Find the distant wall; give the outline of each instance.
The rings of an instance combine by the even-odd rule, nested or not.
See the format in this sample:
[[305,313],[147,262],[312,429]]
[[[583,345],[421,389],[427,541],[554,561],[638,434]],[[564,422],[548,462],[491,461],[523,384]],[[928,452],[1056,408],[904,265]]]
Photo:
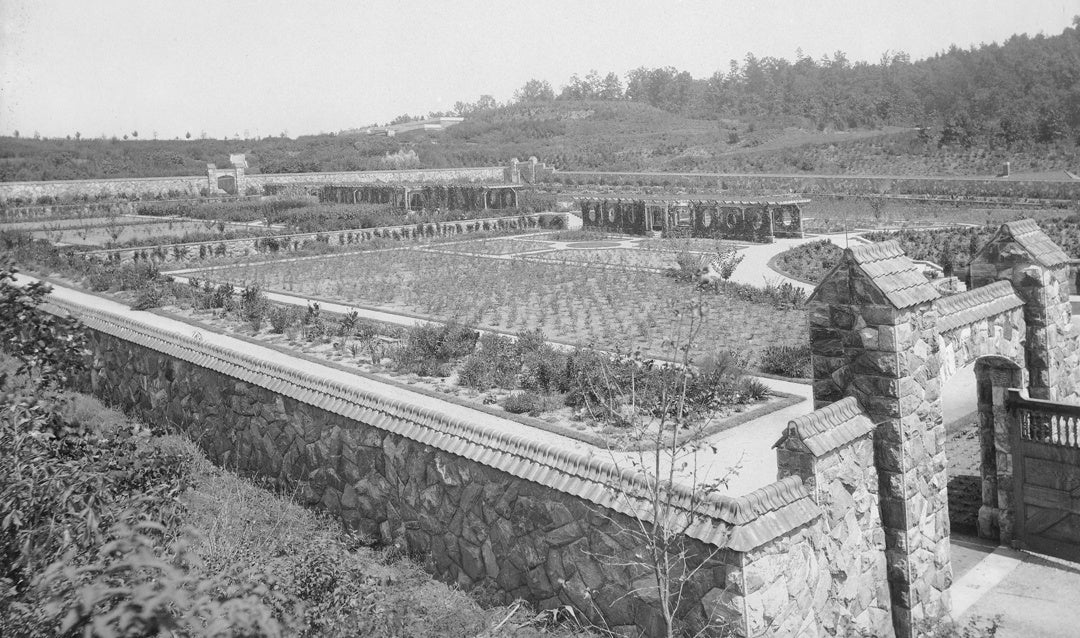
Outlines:
[[[47,181],[39,182],[0,182],[0,202],[12,200],[35,201],[44,196],[60,199],[82,197],[116,197],[125,196],[147,198],[177,193],[187,196],[198,196],[200,191],[218,194],[217,182],[207,175],[177,177]],[[509,167],[480,167],[476,168],[431,169],[274,174],[239,174],[236,186],[239,195],[252,186],[261,192],[264,185],[332,185],[367,184],[385,182],[439,182],[444,181],[511,182]]]
[[198,198],[201,189],[206,189],[208,182],[207,175],[182,177],[47,181],[41,182],[0,182],[0,202],[18,200],[34,202],[43,197],[49,197],[62,200],[82,197],[97,198],[115,198],[120,197],[151,198],[159,195],[163,196],[171,194]]
[[567,185],[640,186],[667,186],[726,191],[739,194],[783,193],[809,196],[820,195],[878,195],[885,193],[898,195],[931,196],[948,201],[950,197],[975,198],[1032,198],[1060,200],[1064,203],[1080,198],[1080,180],[1061,181],[1007,180],[990,178],[891,176],[830,176],[786,174],[671,173],[578,171],[556,171],[542,175],[541,181]]
[[302,249],[310,242],[318,241],[335,246],[357,245],[376,238],[399,239],[404,240],[453,236],[493,230],[552,228],[565,228],[566,214],[544,213],[494,218],[419,224],[408,224],[374,228],[264,236],[218,241],[198,242],[88,251],[86,255],[114,261],[152,261],[156,263],[185,263],[220,257],[239,257],[292,252]]

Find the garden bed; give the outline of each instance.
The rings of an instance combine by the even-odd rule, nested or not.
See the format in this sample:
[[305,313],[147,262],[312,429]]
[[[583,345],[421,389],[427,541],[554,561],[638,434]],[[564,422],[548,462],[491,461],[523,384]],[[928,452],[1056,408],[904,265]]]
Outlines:
[[[405,389],[462,405],[546,431],[572,438],[602,449],[624,451],[640,449],[645,444],[637,438],[641,430],[604,420],[582,408],[566,405],[561,394],[547,396],[542,410],[527,414],[511,412],[504,406],[510,397],[523,395],[521,389],[491,388],[482,391],[461,384],[461,361],[455,362],[453,371],[446,377],[423,375],[397,369],[386,353],[401,343],[400,339],[377,337],[378,346],[373,349],[368,344],[340,337],[311,341],[305,340],[300,330],[275,334],[268,327],[255,332],[250,325],[221,311],[201,310],[178,306],[169,306],[154,310],[160,314],[189,323],[203,330],[213,331]],[[766,397],[722,406],[694,431],[697,436],[708,436],[737,426],[802,401],[801,397],[769,390]],[[401,328],[387,327],[389,333],[401,335]]]
[[[490,258],[402,249],[295,261],[267,262],[194,271],[192,275],[243,286],[258,284],[262,289],[435,320],[455,320],[482,328],[514,332],[539,329],[556,341],[618,351],[641,350],[650,356],[663,356],[668,349],[664,345],[679,321],[675,310],[698,294],[691,284],[678,282],[658,274],[614,268],[590,268],[568,263],[542,263],[532,260],[494,260]],[[802,345],[806,342],[804,310],[741,299],[725,293],[700,293],[705,304],[713,309],[693,355],[698,356],[721,350],[740,350],[754,356],[770,344]]]
[[678,253],[667,251],[646,251],[634,248],[590,248],[586,247],[578,248],[571,245],[570,249],[528,256],[532,259],[567,263],[590,264],[600,264],[635,269],[646,269],[661,270],[678,267],[677,258]]
[[486,255],[506,255],[552,249],[553,245],[550,242],[508,238],[510,239],[499,239],[468,241],[451,243],[439,247],[438,251]]

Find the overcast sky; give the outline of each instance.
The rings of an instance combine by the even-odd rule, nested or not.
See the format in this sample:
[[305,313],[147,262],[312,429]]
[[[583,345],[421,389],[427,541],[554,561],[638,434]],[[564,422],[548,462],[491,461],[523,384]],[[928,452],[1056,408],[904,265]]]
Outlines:
[[815,58],[843,50],[850,60],[878,60],[884,51],[906,51],[915,59],[931,56],[953,44],[963,47],[1003,40],[1014,33],[1057,35],[1080,13],[1080,0],[654,0],[513,2],[349,0],[171,0],[0,0],[0,133],[101,136],[137,131],[142,138],[207,134],[211,136],[299,134],[336,131],[386,121],[401,113],[424,114],[489,93],[502,102],[530,78],[548,79],[557,90],[571,75],[670,65],[704,78],[749,53],[793,59],[797,48]]

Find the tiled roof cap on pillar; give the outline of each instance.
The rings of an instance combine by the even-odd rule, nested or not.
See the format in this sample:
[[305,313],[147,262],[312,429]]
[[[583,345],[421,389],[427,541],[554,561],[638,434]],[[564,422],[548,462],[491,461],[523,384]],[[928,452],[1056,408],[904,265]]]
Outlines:
[[790,421],[779,441],[773,447],[781,446],[790,439],[794,438],[802,443],[809,452],[819,457],[833,450],[873,431],[874,425],[863,411],[855,398],[849,396],[813,412]]
[[[847,267],[853,266],[860,270],[896,309],[903,309],[936,300],[941,296],[939,292],[925,277],[921,267],[908,258],[896,240],[858,245],[844,250],[844,259],[823,279],[823,284]],[[819,286],[811,296],[809,300],[814,301],[823,286]]]
[[1035,220],[1029,218],[1006,223],[1002,225],[993,239],[988,244],[1001,237],[1008,236],[1028,252],[1032,259],[1044,267],[1050,268],[1070,261],[1068,255],[1042,231]]

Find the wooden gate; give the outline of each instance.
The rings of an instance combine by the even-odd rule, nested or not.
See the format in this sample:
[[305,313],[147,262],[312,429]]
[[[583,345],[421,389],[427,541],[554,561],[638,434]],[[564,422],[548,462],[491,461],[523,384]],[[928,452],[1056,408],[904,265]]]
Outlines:
[[1010,389],[1008,403],[1013,431],[1015,507],[1015,537],[1021,548],[1080,562],[1080,406],[1071,405],[1027,398]]

